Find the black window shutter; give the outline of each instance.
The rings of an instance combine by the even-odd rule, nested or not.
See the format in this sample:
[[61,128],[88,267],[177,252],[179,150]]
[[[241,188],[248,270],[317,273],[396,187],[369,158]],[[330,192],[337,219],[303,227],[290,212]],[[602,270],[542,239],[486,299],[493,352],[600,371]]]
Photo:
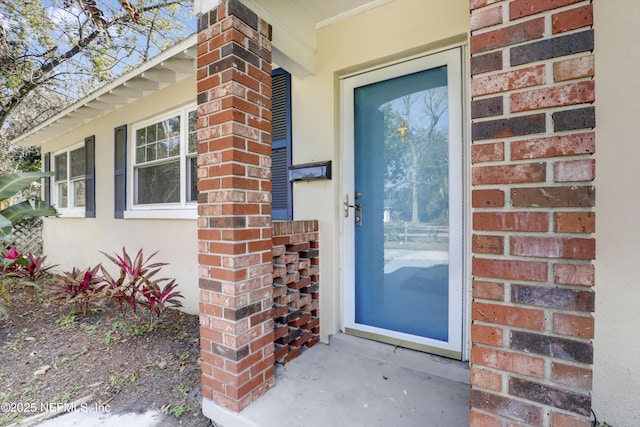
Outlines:
[[95,185],[95,136],[91,136],[86,138],[85,139],[85,213],[85,217],[90,218],[96,218]]
[[127,125],[123,125],[115,129],[114,134],[114,153],[115,163],[114,186],[114,205],[115,209],[114,216],[116,218],[124,218],[124,213],[126,209],[126,174],[127,152]]
[[280,68],[273,71],[272,76],[272,161],[271,169],[272,189],[272,220],[293,220],[292,185],[288,178],[288,168],[291,164],[291,77],[289,73]]
[[[43,180],[44,201],[47,207],[51,207],[51,193],[50,189],[51,181],[51,177],[45,177]],[[51,172],[51,155],[50,151],[43,154],[43,166],[45,172]]]

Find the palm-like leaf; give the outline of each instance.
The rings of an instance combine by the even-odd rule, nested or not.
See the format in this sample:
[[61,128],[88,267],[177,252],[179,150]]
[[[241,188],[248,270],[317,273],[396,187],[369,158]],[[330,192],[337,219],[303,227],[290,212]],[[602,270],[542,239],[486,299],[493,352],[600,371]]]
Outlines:
[[0,215],[1,215],[13,224],[15,224],[23,218],[45,216],[50,216],[57,215],[55,208],[47,206],[43,201],[36,201],[35,205],[31,205],[28,201],[24,201],[8,207],[0,211]]
[[20,172],[18,173],[13,173],[0,176],[0,201],[3,201],[11,197],[21,190],[29,185],[36,180],[45,177],[51,176],[54,174],[50,172]]
[[12,235],[13,231],[13,224],[9,220],[4,217],[0,215],[0,240],[6,240]]
[[[27,200],[14,205],[10,206],[0,211],[0,240],[7,240],[12,234],[14,225],[23,218],[45,216],[57,215],[55,208],[49,207],[44,203],[39,200],[33,207]],[[13,196],[19,191],[26,187],[36,180],[45,177],[52,176],[52,172],[20,172],[0,176],[0,202],[8,199]]]

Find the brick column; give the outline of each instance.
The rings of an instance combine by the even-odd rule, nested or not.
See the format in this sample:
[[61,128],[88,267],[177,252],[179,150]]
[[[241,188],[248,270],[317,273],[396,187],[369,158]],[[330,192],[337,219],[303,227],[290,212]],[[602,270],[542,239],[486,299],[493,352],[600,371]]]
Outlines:
[[595,230],[594,205],[595,146],[594,71],[594,33],[591,1],[577,0],[470,0],[471,17],[472,133],[473,279],[471,377],[471,426],[496,426],[517,425],[589,427],[591,402],[594,318],[594,284]]
[[200,18],[198,40],[198,216],[202,381],[203,397],[233,411],[239,412],[274,384],[274,344],[272,312],[272,240],[270,191],[271,119],[271,27],[238,0],[227,0]]

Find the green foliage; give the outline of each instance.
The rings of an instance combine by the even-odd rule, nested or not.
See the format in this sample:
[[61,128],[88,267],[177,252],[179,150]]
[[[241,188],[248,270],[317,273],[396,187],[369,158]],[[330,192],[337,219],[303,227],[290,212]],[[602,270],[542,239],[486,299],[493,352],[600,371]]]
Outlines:
[[120,340],[120,336],[112,331],[107,331],[105,335],[104,344],[108,346],[113,342],[119,341]]
[[100,322],[97,323],[89,326],[88,326],[86,331],[86,335],[89,337],[90,337],[96,334],[98,331],[100,327]]
[[74,310],[56,319],[55,324],[63,326],[69,328],[73,328],[75,325],[76,318],[77,314]]
[[69,362],[71,362],[75,361],[82,356],[88,354],[88,348],[84,345],[81,350],[78,352],[73,354],[69,357],[65,356],[62,357],[58,362],[59,365],[63,365]]
[[168,413],[175,416],[177,418],[181,417],[186,411],[185,406],[182,404],[173,407],[169,409]]
[[[57,215],[55,208],[46,206],[42,201],[36,201],[34,205],[27,201],[24,201],[0,210],[0,240],[7,240],[12,235],[15,224],[24,218]],[[0,203],[8,200],[18,192],[28,186],[36,180],[53,175],[48,172],[21,172],[19,173],[12,173],[0,176]]]

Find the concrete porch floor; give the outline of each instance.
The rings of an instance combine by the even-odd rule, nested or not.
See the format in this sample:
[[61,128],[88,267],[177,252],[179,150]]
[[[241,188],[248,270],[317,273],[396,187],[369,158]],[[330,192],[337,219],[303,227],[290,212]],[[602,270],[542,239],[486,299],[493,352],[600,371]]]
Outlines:
[[285,366],[278,368],[276,386],[238,415],[208,402],[204,403],[203,410],[219,427],[318,427],[335,426],[400,427],[441,426],[452,427],[469,425],[469,370],[466,363],[457,362],[422,353],[343,334],[331,336],[330,345],[319,343]]

